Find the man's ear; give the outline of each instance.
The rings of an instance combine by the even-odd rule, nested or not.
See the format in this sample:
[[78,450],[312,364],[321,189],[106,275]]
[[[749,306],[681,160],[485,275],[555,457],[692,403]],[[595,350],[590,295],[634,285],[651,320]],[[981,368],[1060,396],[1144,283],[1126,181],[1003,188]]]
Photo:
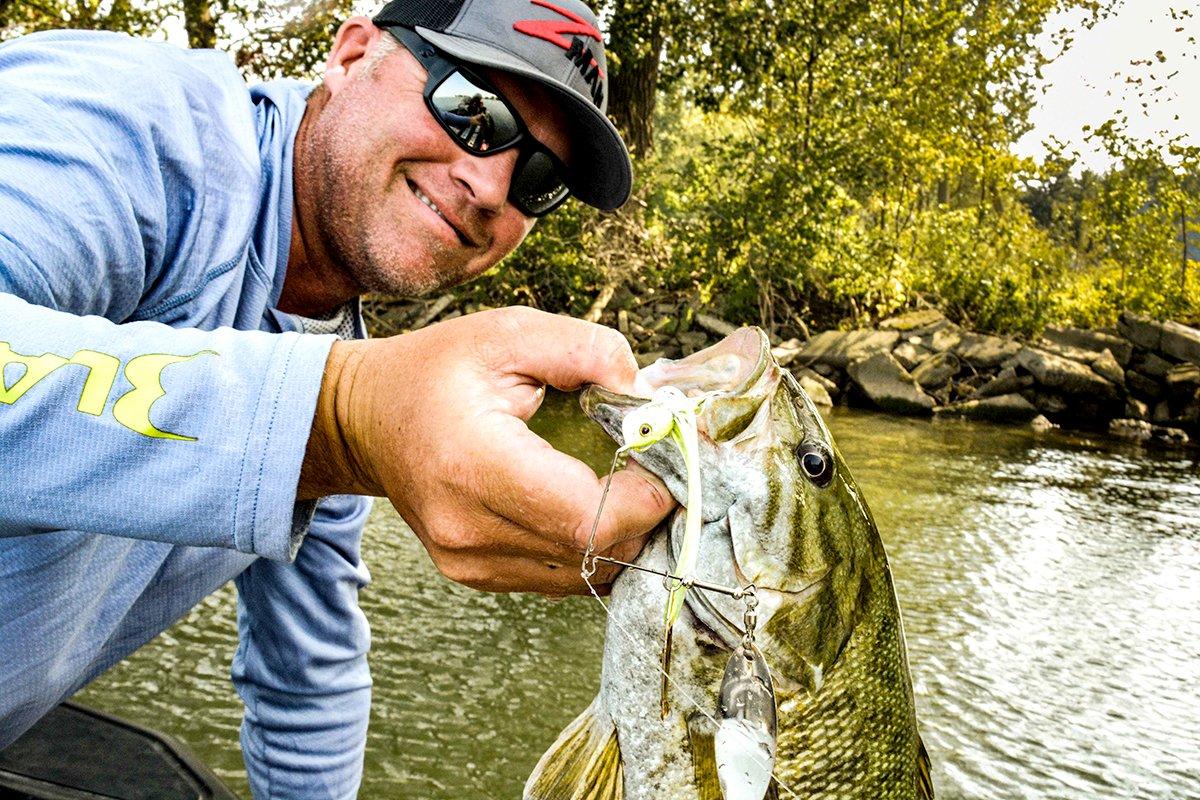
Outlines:
[[341,26],[336,35],[327,60],[323,84],[331,95],[336,94],[347,81],[355,68],[374,46],[383,31],[372,23],[369,18],[362,16],[348,18]]

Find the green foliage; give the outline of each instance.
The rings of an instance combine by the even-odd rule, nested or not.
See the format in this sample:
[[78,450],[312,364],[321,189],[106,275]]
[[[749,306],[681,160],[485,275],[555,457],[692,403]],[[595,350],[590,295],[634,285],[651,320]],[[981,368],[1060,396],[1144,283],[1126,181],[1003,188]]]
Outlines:
[[[1081,11],[1085,27],[1108,14],[1122,0],[840,0],[593,0],[614,40],[610,42],[611,112],[636,150],[635,200],[616,214],[602,214],[573,202],[538,223],[525,245],[467,293],[475,304],[519,303],[583,314],[604,287],[617,287],[616,306],[671,302],[712,311],[738,321],[797,327],[863,324],[910,307],[931,303],[979,329],[1032,333],[1048,322],[1109,323],[1123,307],[1158,316],[1200,318],[1199,247],[1186,257],[1187,236],[1200,246],[1200,152],[1179,142],[1155,146],[1128,136],[1123,117],[1098,125],[1091,135],[1118,165],[1102,176],[1077,169],[1077,156],[1058,150],[1040,166],[1012,156],[1012,144],[1027,131],[1040,71],[1055,55],[1041,52],[1036,35],[1056,11]],[[63,25],[156,34],[168,15],[184,18],[193,43],[215,37],[252,76],[314,76],[340,22],[352,9],[352,0],[317,0],[303,4],[256,0],[0,0],[0,38]],[[1160,51],[1133,83],[1141,91],[1159,91],[1153,69],[1167,57]],[[1063,29],[1052,38],[1059,51],[1068,48],[1076,31]]]
[[0,41],[36,31],[63,28],[122,31],[136,35],[149,35],[158,31],[170,10],[167,2],[135,2],[131,0],[0,0]]

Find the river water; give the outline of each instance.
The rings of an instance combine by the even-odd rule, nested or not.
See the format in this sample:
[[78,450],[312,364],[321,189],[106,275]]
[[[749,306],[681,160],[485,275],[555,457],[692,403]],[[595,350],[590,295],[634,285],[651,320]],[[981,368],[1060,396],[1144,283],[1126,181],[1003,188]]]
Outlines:
[[[1195,453],[1147,450],[1080,436],[977,424],[903,419],[838,409],[829,413],[828,423],[875,514],[890,556],[904,617],[921,729],[931,755],[938,798],[1200,798],[1200,462]],[[516,798],[530,769],[561,728],[589,703],[597,687],[604,626],[595,600],[486,595],[454,586],[438,575],[411,533],[386,502],[379,502],[369,523],[364,545],[374,581],[361,598],[373,628],[374,701],[361,797],[429,799]],[[85,690],[81,700],[183,738],[238,792],[249,798],[236,741],[241,707],[226,678],[236,639],[233,590],[227,587],[154,642]],[[606,469],[612,446],[576,410],[572,399],[552,396],[534,423],[553,442]]]

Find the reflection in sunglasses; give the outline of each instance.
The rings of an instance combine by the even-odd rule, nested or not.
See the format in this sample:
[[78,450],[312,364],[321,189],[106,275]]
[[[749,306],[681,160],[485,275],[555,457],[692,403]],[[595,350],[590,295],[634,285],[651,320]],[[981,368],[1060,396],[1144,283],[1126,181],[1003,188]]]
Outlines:
[[424,95],[427,107],[453,141],[466,151],[479,156],[488,156],[511,147],[520,147],[510,184],[509,199],[517,209],[527,216],[543,216],[559,206],[570,194],[562,175],[563,167],[543,145],[528,134],[516,110],[484,80],[472,74],[468,67],[442,57],[414,31],[401,27],[388,27],[389,32],[398,39],[421,64],[428,74]]

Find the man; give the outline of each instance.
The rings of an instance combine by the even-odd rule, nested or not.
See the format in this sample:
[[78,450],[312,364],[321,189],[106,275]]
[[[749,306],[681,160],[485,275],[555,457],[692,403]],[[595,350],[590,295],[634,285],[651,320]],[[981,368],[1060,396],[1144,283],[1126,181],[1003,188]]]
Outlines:
[[[594,16],[577,0],[395,0],[374,19],[352,18],[339,29],[320,87],[284,81],[247,89],[226,57],[100,33],[52,32],[0,46],[0,453],[0,748],[47,711],[179,618],[200,599],[235,577],[239,593],[239,644],[232,675],[246,706],[241,742],[256,797],[351,797],[358,789],[369,704],[368,631],[356,597],[368,578],[358,547],[369,495],[388,496],[449,578],[492,591],[579,592],[578,557],[601,494],[596,474],[531,434],[525,426],[549,384],[569,390],[589,381],[628,389],[636,367],[625,341],[608,329],[526,309],[481,313],[387,340],[361,341],[357,296],[368,290],[416,294],[467,280],[498,262],[569,192],[601,208],[616,208],[630,191],[628,154],[605,116],[605,59]],[[628,558],[669,509],[668,493],[644,472],[618,474],[600,528],[600,545]],[[496,123],[486,148],[470,148],[440,111],[463,91],[483,91]]]

